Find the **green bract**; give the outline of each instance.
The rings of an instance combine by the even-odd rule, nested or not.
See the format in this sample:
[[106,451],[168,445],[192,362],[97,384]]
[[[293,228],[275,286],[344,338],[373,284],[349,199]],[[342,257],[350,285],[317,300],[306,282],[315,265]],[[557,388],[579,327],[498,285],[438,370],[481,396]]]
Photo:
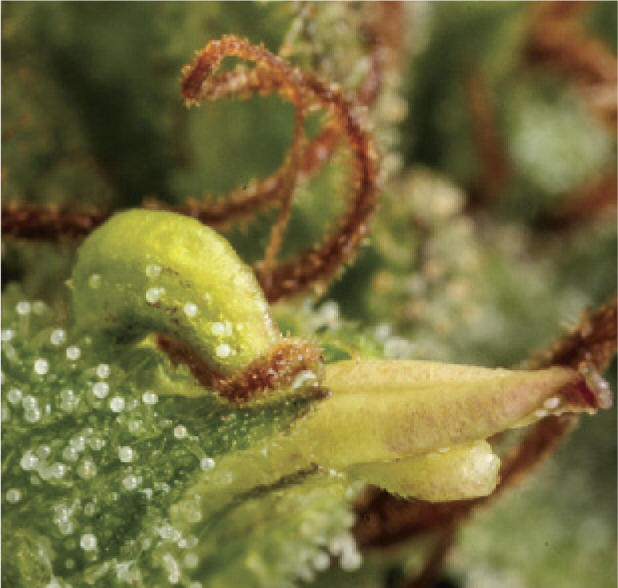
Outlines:
[[73,307],[76,326],[79,331],[108,335],[122,342],[136,341],[153,332],[162,333],[179,339],[191,347],[210,368],[225,375],[233,373],[267,351],[279,336],[269,316],[267,304],[252,272],[240,260],[227,241],[209,228],[190,218],[166,212],[138,210],[118,214],[89,237],[80,249],[73,273]]

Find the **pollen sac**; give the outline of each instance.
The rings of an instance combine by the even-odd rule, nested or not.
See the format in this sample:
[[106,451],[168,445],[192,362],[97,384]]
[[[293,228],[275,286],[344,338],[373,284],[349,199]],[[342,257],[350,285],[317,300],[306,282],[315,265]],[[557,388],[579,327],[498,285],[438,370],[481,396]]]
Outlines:
[[500,432],[525,425],[550,415],[585,412],[592,413],[605,405],[603,390],[594,390],[578,371],[559,367],[534,371],[516,371],[444,364],[426,361],[368,360],[342,361],[327,365],[324,383],[332,392],[332,398],[316,406],[314,411],[296,425],[294,435],[300,451],[323,466],[344,472],[354,479],[363,480],[398,495],[433,501],[457,500],[489,495],[497,485],[500,460],[484,440]]

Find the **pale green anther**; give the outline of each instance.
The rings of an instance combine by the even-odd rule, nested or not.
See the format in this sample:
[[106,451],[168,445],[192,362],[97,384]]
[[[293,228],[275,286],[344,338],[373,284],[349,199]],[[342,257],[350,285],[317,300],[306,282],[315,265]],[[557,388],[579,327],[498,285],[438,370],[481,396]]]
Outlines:
[[482,441],[468,445],[444,449],[424,455],[387,462],[357,465],[349,469],[349,475],[383,488],[392,494],[435,502],[469,499],[490,494],[496,487],[500,466],[500,459],[492,451],[488,443]]
[[205,363],[219,374],[228,375],[244,367],[254,359],[267,352],[280,336],[270,317],[267,302],[252,272],[239,258],[227,241],[212,230],[193,219],[164,211],[135,210],[118,214],[90,235],[79,250],[72,277],[74,321],[79,331],[109,335],[119,341],[136,341],[150,333],[161,333],[180,340],[198,354]]
[[332,392],[331,398],[314,406],[311,414],[296,423],[289,439],[289,447],[270,457],[289,468],[294,464],[316,463],[381,487],[394,494],[434,501],[456,500],[487,495],[494,490],[498,477],[500,461],[484,440],[498,432],[554,414],[592,410],[585,406],[566,405],[561,394],[581,378],[576,372],[565,367],[534,371],[514,371],[445,364],[423,361],[352,360],[327,365],[324,383]]

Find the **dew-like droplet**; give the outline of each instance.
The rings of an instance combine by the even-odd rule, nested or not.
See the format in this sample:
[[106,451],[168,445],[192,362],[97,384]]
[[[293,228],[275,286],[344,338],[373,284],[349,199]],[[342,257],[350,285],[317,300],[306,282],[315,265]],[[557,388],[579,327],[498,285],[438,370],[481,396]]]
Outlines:
[[196,304],[189,302],[187,303],[186,303],[184,307],[184,311],[187,316],[191,318],[196,316],[198,312],[198,308]]
[[69,441],[70,445],[78,451],[83,451],[85,448],[86,439],[84,435],[78,435],[76,436]]
[[56,329],[51,332],[50,337],[50,341],[53,345],[58,346],[63,345],[66,341],[66,332],[62,329]]
[[79,359],[81,355],[81,351],[79,347],[75,346],[71,346],[67,348],[66,353],[67,358],[74,361]]
[[129,475],[124,478],[122,482],[125,489],[130,490],[134,490],[138,485],[138,478],[134,475]]
[[223,343],[225,344],[221,344],[216,347],[215,352],[216,356],[220,358],[224,358],[228,357],[231,353],[231,349],[230,345]]
[[35,423],[39,421],[41,417],[41,415],[40,411],[36,410],[26,410],[24,413],[24,419],[31,423]]
[[556,409],[559,405],[561,400],[557,397],[549,397],[544,403],[544,408],[548,410],[552,410]]
[[134,458],[134,452],[132,448],[128,446],[124,446],[119,448],[118,455],[120,460],[124,463],[130,463]]
[[90,533],[88,533],[81,536],[80,540],[80,544],[81,548],[85,551],[91,551],[97,549],[97,540],[96,536]]
[[13,504],[18,502],[21,498],[21,491],[18,489],[13,488],[13,489],[8,490],[6,493],[6,501]]
[[182,439],[186,437],[188,432],[187,431],[186,427],[182,425],[177,425],[179,426],[176,426],[173,433],[176,438],[178,439]]
[[49,363],[46,359],[38,358],[34,363],[34,371],[39,375],[44,375],[48,373],[49,369]]
[[215,460],[209,457],[205,457],[200,460],[200,468],[204,471],[209,471],[213,469],[214,469],[215,465],[216,465]]
[[9,390],[7,394],[7,398],[9,403],[13,404],[17,404],[21,401],[22,397],[22,391],[19,389],[14,388],[10,390]]
[[165,292],[163,288],[149,288],[146,293],[146,299],[149,303],[153,304],[157,302],[164,293]]
[[16,306],[16,311],[19,315],[24,316],[30,314],[31,310],[31,304],[27,301],[20,301]]
[[4,342],[7,342],[13,339],[15,332],[11,329],[2,329],[0,332],[0,340]]
[[110,401],[109,405],[111,410],[114,412],[118,413],[124,410],[125,406],[125,402],[124,398],[120,397],[115,397],[110,400]]
[[220,322],[216,322],[211,325],[211,331],[213,335],[218,336],[223,335],[225,331],[225,325]]
[[27,471],[34,470],[39,463],[39,459],[29,451],[22,456],[20,461],[20,465],[23,470]]
[[146,391],[142,396],[142,400],[145,404],[149,405],[153,405],[157,403],[158,399],[158,395],[150,391]]
[[98,398],[103,399],[108,395],[109,391],[109,384],[106,382],[97,382],[93,387],[93,394]]
[[99,364],[96,369],[96,375],[101,379],[105,379],[109,377],[110,373],[110,366],[107,364]]

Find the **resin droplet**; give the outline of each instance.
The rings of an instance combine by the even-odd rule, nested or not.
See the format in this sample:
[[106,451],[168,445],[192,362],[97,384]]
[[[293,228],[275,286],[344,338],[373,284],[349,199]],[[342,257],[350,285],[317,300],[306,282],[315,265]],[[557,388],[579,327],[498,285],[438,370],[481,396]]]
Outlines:
[[218,336],[222,335],[225,331],[225,327],[224,323],[216,322],[211,325],[211,331],[213,335]]
[[131,447],[125,446],[119,449],[118,453],[120,461],[124,463],[129,463],[133,460],[134,456],[134,453]]
[[146,295],[146,299],[149,303],[153,304],[157,302],[159,300],[161,292],[159,288],[151,288],[147,290]]
[[179,439],[185,438],[187,435],[187,430],[185,426],[181,425],[178,426],[174,428],[174,436]]
[[216,347],[215,352],[216,356],[220,358],[224,358],[228,357],[231,353],[231,347],[227,344],[221,344]]
[[18,503],[21,498],[21,494],[20,490],[16,489],[9,489],[6,494],[6,498],[7,502],[12,503]]
[[59,346],[66,342],[66,332],[62,329],[55,329],[50,336],[50,341],[54,346]]
[[105,382],[97,382],[93,387],[93,394],[98,398],[103,399],[108,395],[109,391],[109,385]]
[[91,551],[97,549],[97,537],[92,534],[88,533],[83,535],[80,539],[80,545],[83,550],[87,551]]
[[99,378],[104,379],[108,378],[110,374],[110,366],[106,364],[99,364],[101,365],[97,366],[96,373]]
[[145,404],[149,405],[153,405],[157,403],[158,399],[158,395],[150,391],[147,392],[145,392],[142,396],[142,400]]
[[137,477],[133,475],[128,475],[130,476],[125,477],[122,482],[125,489],[130,490],[134,490],[138,485],[138,481]]
[[125,407],[125,402],[124,398],[118,397],[114,397],[116,398],[111,399],[109,404],[110,408],[112,411],[117,413],[123,411]]
[[72,346],[67,348],[66,353],[67,358],[74,361],[78,359],[81,355],[81,351],[79,347],[75,346]]
[[46,375],[49,370],[49,363],[44,359],[37,359],[34,364],[34,371],[39,375]]
[[39,461],[37,457],[30,452],[26,452],[28,453],[24,454],[20,461],[20,465],[22,469],[27,471],[35,469],[35,468]]
[[552,410],[556,409],[559,405],[561,400],[557,397],[552,397],[547,399],[544,403],[544,408],[548,410]]
[[2,329],[0,332],[0,340],[7,342],[11,340],[14,336],[14,331],[10,329]]
[[12,389],[8,391],[7,396],[8,401],[12,404],[16,404],[20,402],[22,398],[22,391],[18,389]]
[[27,301],[20,301],[16,306],[16,311],[19,315],[24,316],[30,314],[31,310],[31,304]]

